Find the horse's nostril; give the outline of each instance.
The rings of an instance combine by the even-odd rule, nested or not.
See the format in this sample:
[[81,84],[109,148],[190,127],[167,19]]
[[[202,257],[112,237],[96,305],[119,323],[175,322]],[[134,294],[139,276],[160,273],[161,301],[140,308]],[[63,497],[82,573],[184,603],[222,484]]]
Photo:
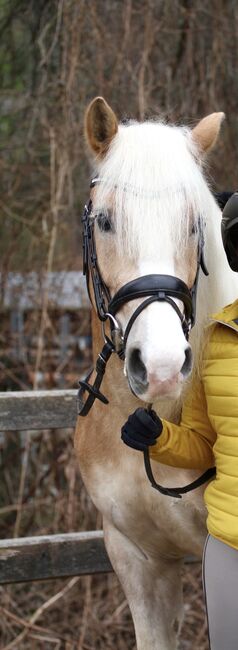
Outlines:
[[131,375],[133,375],[134,379],[145,385],[147,384],[147,373],[146,368],[141,358],[141,353],[139,348],[135,348],[131,351],[128,363],[128,368]]
[[192,351],[190,346],[188,346],[185,351],[185,360],[181,369],[181,374],[185,377],[186,377],[190,374],[192,367]]

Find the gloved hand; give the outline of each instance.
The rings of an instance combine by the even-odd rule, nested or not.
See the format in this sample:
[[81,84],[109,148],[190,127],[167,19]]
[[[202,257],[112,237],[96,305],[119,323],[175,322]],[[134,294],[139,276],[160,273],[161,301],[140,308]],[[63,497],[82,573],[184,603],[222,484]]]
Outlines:
[[156,415],[155,411],[151,410],[149,411],[143,408],[138,408],[134,413],[130,415],[128,419],[121,429],[121,437],[124,443],[130,447],[137,450],[144,451],[150,446],[155,445],[157,439],[162,432],[163,427],[161,419]]

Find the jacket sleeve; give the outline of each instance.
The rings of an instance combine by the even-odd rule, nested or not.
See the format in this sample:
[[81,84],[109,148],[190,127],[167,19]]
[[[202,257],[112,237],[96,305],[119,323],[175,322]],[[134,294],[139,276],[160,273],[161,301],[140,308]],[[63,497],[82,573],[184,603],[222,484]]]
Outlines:
[[150,457],[159,462],[177,467],[191,469],[199,469],[203,470],[214,465],[213,445],[216,439],[216,434],[211,425],[207,412],[207,405],[202,382],[197,377],[193,381],[186,398],[183,407],[180,426],[162,419],[163,430],[155,445],[150,447]]

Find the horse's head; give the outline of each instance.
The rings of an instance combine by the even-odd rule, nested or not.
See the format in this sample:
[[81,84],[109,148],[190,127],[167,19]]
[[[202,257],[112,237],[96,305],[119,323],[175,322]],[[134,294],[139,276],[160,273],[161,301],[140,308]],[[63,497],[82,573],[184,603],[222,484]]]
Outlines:
[[[155,121],[140,123],[132,121],[119,126],[115,114],[102,98],[96,98],[89,106],[86,115],[86,133],[89,144],[95,156],[97,181],[91,192],[93,226],[98,265],[101,277],[111,299],[126,283],[144,276],[170,276],[177,278],[179,288],[185,284],[189,289],[193,287],[197,272],[199,246],[205,224],[205,219],[214,201],[203,176],[201,161],[204,153],[212,147],[217,137],[224,114],[215,113],[205,118],[192,130],[171,126]],[[158,397],[178,397],[183,383],[191,371],[192,359],[191,350],[182,321],[187,306],[181,295],[175,293],[170,300],[156,300],[147,305],[133,322],[129,320],[145,298],[137,295],[122,303],[117,309],[116,318],[124,334],[130,321],[125,352],[125,370],[131,390],[144,401],[151,401]]]

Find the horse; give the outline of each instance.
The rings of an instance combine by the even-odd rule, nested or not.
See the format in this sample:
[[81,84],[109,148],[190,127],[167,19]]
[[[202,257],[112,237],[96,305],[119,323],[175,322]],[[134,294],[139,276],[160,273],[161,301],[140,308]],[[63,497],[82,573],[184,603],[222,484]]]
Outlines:
[[[97,97],[92,101],[86,111],[85,130],[87,140],[94,157],[95,175],[91,188],[90,203],[86,208],[87,224],[92,256],[92,273],[88,279],[90,297],[93,304],[92,319],[93,355],[99,366],[102,361],[100,354],[103,338],[107,347],[114,335],[113,353],[106,369],[101,367],[100,382],[95,384],[95,370],[86,384],[93,406],[86,418],[78,417],[75,436],[75,448],[83,481],[96,507],[102,514],[105,543],[109,557],[127,598],[133,619],[138,650],[176,650],[183,616],[181,572],[184,556],[190,554],[201,557],[206,531],[203,487],[178,498],[164,495],[152,489],[145,472],[142,454],[125,446],[121,440],[121,426],[138,406],[152,404],[160,416],[178,421],[183,393],[189,383],[192,365],[197,369],[209,312],[216,310],[237,297],[238,278],[228,267],[220,235],[220,211],[206,179],[204,170],[207,152],[214,146],[224,117],[224,113],[214,113],[204,118],[192,129],[183,126],[171,125],[157,119],[139,123],[133,120],[119,124],[115,113],[103,98]],[[165,486],[183,485],[197,477],[197,472],[173,468],[152,461],[153,475]],[[205,267],[204,258],[208,267],[208,277],[201,271],[198,283],[199,264]],[[195,319],[195,295],[197,291],[196,322],[189,338],[191,325]],[[158,279],[162,283],[155,296],[154,285]],[[103,393],[98,389],[103,377]],[[192,306],[187,298],[193,292]],[[115,308],[108,312],[108,302]]]

